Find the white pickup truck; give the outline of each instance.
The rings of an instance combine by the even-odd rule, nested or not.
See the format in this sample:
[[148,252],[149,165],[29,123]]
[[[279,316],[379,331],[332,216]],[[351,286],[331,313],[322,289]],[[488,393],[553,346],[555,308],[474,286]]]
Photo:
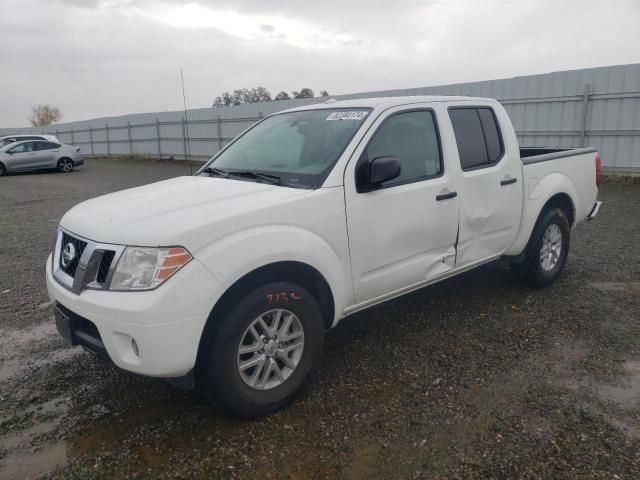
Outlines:
[[202,388],[235,414],[251,417],[271,412],[291,402],[310,381],[320,362],[324,333],[350,314],[503,257],[510,257],[516,278],[542,288],[557,279],[567,259],[571,231],[577,222],[595,217],[601,204],[597,199],[601,160],[594,149],[553,150],[520,149],[507,112],[493,99],[458,97],[404,97],[352,100],[301,107],[271,115],[244,132],[192,176],[180,177],[99,197],[77,205],[62,217],[52,255],[47,259],[46,278],[59,332],[72,344],[109,357],[118,367],[141,374],[168,378],[174,383]]

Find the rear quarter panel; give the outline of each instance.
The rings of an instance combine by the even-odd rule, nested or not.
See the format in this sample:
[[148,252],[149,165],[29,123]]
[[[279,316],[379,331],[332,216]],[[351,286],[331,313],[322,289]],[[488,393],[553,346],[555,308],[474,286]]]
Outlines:
[[569,196],[573,205],[574,225],[585,218],[589,213],[597,197],[598,190],[596,185],[595,162],[596,151],[589,151],[584,153],[578,152],[574,155],[523,165],[524,195],[523,213],[519,233],[514,243],[507,253],[509,255],[518,255],[524,250],[539,216],[546,203],[554,196],[558,194],[565,194]]

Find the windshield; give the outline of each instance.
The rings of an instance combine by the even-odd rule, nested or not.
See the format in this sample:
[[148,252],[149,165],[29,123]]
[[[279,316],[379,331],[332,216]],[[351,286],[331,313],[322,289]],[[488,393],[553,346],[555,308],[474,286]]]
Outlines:
[[[320,109],[278,114],[268,117],[243,135],[205,166],[225,171],[231,174],[230,178],[238,178],[233,175],[234,171],[249,171],[279,177],[282,185],[315,188],[320,186],[369,113],[370,109]],[[256,177],[243,176],[242,179],[256,179]]]

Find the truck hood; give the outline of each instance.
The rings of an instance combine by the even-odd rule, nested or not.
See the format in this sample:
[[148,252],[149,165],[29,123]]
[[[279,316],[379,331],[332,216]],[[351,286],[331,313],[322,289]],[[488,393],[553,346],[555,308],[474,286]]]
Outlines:
[[62,227],[79,236],[102,243],[145,246],[163,246],[182,245],[194,252],[217,237],[231,232],[220,231],[220,225],[224,220],[266,209],[285,203],[310,191],[254,182],[208,177],[189,177],[171,179],[102,196],[80,203],[66,213],[60,223]]

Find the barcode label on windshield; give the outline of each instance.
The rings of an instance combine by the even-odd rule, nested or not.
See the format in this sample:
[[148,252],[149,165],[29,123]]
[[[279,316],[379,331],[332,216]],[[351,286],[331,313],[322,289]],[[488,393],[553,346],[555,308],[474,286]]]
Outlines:
[[367,116],[368,112],[366,111],[337,111],[339,112],[334,112],[329,115],[326,119],[327,121],[332,120],[362,120]]

